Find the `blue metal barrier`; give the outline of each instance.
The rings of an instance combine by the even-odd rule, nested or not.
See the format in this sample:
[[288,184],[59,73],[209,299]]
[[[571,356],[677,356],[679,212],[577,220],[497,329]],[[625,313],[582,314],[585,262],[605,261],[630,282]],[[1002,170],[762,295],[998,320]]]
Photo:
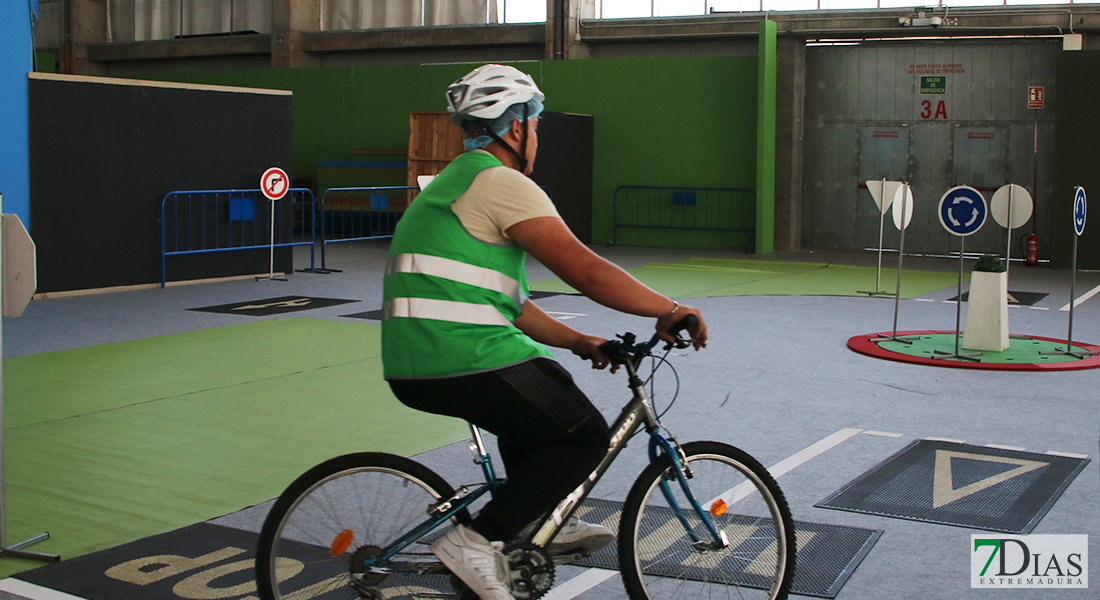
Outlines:
[[398,221],[415,194],[420,188],[416,186],[385,186],[377,187],[331,188],[323,193],[319,202],[317,222],[320,229],[321,251],[321,267],[319,272],[340,272],[327,267],[325,248],[330,243],[392,238]]
[[621,186],[615,190],[613,200],[613,243],[618,244],[619,229],[654,229],[734,232],[755,235],[755,218],[756,196],[753,189],[737,188]]
[[310,245],[310,267],[314,262],[315,218],[315,200],[312,192],[305,188],[291,188],[282,199],[273,202],[264,197],[261,190],[197,190],[168,192],[162,201],[160,222],[162,287],[166,286],[166,271],[167,257],[172,256],[259,249],[272,247],[272,206],[279,206],[275,213],[274,248]]

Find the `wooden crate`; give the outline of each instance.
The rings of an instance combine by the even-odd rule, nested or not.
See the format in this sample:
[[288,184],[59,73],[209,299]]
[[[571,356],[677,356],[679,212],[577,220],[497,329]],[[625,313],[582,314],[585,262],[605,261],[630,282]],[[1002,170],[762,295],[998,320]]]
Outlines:
[[[461,129],[451,123],[447,112],[410,112],[410,135],[408,155],[408,171],[407,186],[417,186],[417,175],[437,175],[453,159],[464,152]],[[415,196],[415,191],[409,193],[409,203]]]

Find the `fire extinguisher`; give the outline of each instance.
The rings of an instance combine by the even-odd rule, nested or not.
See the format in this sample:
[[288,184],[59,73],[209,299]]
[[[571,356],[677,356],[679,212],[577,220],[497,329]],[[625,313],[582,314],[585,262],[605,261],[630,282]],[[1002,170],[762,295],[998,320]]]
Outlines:
[[1025,259],[1027,265],[1036,265],[1038,260],[1038,237],[1033,233],[1029,233],[1026,238]]

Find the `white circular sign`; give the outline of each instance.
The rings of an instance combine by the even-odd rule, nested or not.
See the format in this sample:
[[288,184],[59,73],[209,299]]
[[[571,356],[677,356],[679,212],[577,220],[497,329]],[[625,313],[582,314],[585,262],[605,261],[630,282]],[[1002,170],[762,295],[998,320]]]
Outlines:
[[[1000,188],[995,192],[990,201],[990,212],[997,224],[1006,228],[1016,229],[1027,223],[1033,213],[1033,201],[1031,196],[1025,188],[1015,184],[1008,184]],[[1009,206],[1011,202],[1011,219],[1009,219]]]
[[914,202],[911,187],[907,185],[901,185],[895,192],[892,202],[892,215],[895,226],[899,231],[907,228],[911,221],[913,212],[913,206]]
[[289,188],[289,178],[283,169],[276,167],[271,167],[264,172],[260,181],[261,190],[264,196],[273,201],[280,199],[285,196]]

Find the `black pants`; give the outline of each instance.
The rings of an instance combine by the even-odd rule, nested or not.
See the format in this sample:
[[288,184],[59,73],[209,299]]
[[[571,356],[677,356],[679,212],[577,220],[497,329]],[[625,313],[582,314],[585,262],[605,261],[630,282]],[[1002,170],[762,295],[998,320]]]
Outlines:
[[508,480],[473,521],[473,528],[487,538],[494,541],[510,541],[524,527],[551,509],[582,482],[598,464],[607,451],[610,435],[606,421],[582,392],[577,388],[568,372],[552,360],[541,358],[493,371],[448,378],[389,381],[395,396],[405,405],[425,412],[461,418],[496,435]]

